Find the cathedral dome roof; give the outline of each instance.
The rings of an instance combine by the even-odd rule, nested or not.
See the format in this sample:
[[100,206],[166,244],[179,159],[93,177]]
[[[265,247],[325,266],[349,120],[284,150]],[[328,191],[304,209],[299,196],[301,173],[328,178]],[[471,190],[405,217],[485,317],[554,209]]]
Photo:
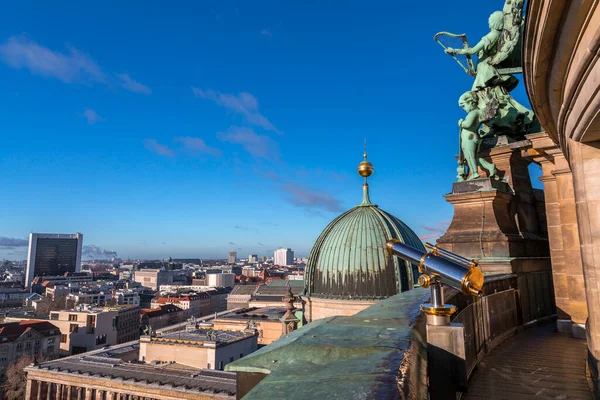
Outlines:
[[337,217],[321,232],[310,253],[306,270],[304,294],[310,297],[365,300],[386,298],[407,290],[412,289],[416,271],[415,266],[389,254],[386,248],[386,242],[391,239],[396,239],[418,249],[425,251],[423,244],[416,234],[405,224],[394,216],[382,210],[376,205],[371,203],[369,196],[369,187],[365,179],[373,172],[373,167],[365,174],[366,153],[365,159],[359,168],[359,174],[365,178],[362,203]]

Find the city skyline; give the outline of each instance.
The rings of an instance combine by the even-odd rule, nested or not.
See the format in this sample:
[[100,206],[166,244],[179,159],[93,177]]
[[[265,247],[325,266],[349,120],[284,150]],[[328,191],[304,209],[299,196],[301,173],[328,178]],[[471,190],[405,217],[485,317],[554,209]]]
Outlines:
[[[441,64],[451,68],[453,62],[432,39],[439,27],[455,32],[465,28],[458,16],[468,4],[473,22],[472,35],[485,34],[487,17],[499,4],[493,1],[438,4],[438,13],[431,13],[427,3],[413,3],[409,11],[401,3],[385,2],[366,8],[359,2],[350,2],[343,7],[310,2],[298,6],[267,1],[256,7],[232,2],[161,8],[158,3],[124,4],[119,15],[107,8],[75,3],[60,12],[50,5],[10,4],[0,20],[0,71],[7,78],[0,93],[0,103],[3,107],[0,174],[6,194],[0,202],[0,258],[25,259],[28,232],[83,232],[98,254],[118,254],[120,258],[223,257],[233,247],[241,254],[267,255],[282,246],[292,247],[298,254],[307,255],[319,233],[332,219],[360,202],[362,179],[355,174],[365,137],[375,172],[370,179],[372,201],[403,220],[423,238],[433,240],[445,230],[453,211],[441,195],[449,192],[456,172],[457,135],[456,120],[465,116],[459,106],[436,108],[435,104],[454,104],[471,78],[458,72],[450,80],[435,72]],[[405,18],[407,12],[430,16],[427,25]],[[514,97],[527,104],[522,84]],[[7,17],[27,14],[28,18]]]

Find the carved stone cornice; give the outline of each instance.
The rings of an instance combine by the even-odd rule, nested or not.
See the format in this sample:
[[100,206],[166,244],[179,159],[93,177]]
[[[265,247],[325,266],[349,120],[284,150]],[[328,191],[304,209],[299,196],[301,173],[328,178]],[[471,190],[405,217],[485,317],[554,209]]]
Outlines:
[[532,107],[551,139],[559,145],[564,154],[569,154],[568,139],[586,143],[600,139],[600,118],[596,118],[600,105],[600,28],[600,7],[598,1],[586,0],[575,2],[560,0],[530,0],[528,3],[523,46],[523,68],[526,87]]

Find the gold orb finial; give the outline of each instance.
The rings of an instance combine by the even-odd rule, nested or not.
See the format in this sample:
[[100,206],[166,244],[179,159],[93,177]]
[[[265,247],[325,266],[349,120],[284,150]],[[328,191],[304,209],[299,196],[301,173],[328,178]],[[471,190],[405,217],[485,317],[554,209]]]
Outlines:
[[370,176],[371,176],[374,171],[374,167],[372,165],[367,159],[366,138],[364,141],[364,151],[363,158],[364,156],[364,161],[360,163],[357,169],[360,176],[366,178]]

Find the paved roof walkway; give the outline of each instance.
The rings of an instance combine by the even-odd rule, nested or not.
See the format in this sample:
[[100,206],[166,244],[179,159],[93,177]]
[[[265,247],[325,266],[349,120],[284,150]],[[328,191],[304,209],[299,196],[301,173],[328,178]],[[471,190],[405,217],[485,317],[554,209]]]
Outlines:
[[543,326],[535,327],[522,332],[504,342],[481,361],[471,378],[469,384],[469,393],[464,398],[469,400],[484,399],[592,399],[586,379],[585,361],[586,357],[586,341],[575,339],[566,334],[556,332],[555,325],[550,323]]

